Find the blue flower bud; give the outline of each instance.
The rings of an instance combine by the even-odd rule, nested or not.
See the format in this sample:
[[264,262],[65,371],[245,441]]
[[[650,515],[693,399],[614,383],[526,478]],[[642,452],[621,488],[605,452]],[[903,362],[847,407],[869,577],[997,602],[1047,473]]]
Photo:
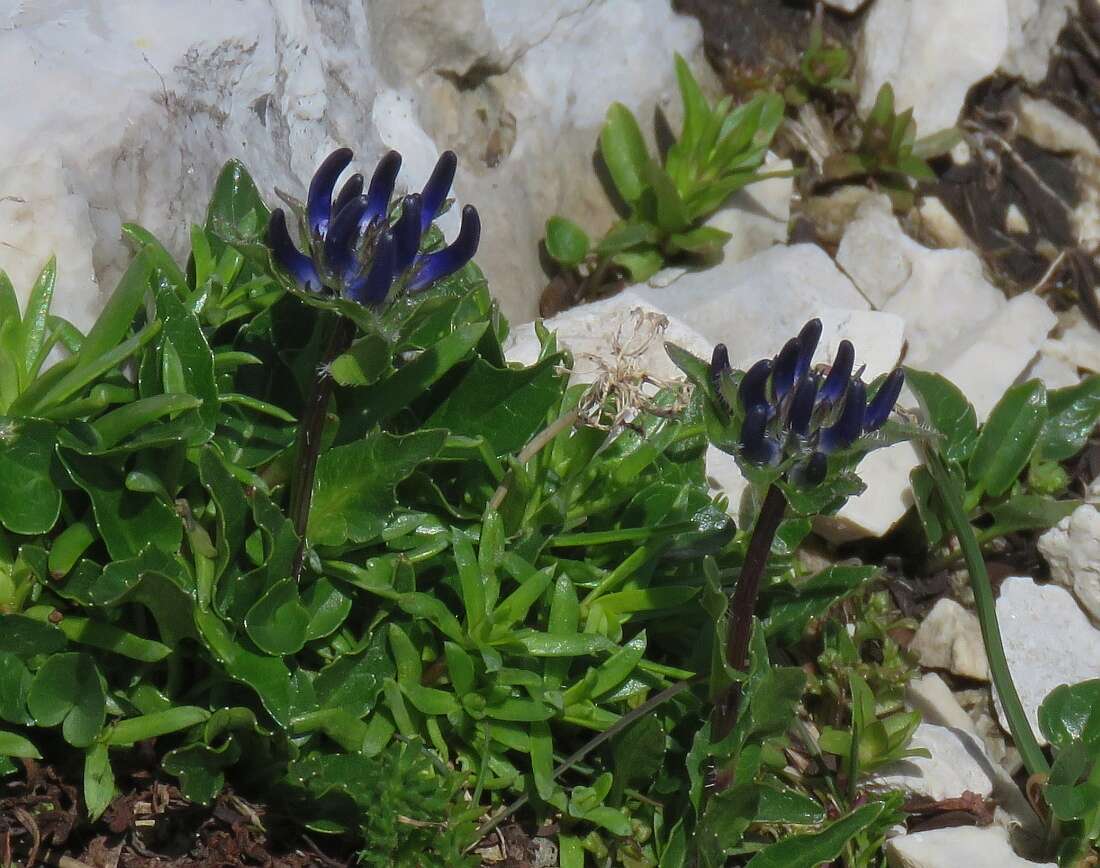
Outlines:
[[322,285],[312,261],[309,257],[299,251],[291,239],[288,231],[284,212],[280,209],[275,209],[271,214],[267,236],[268,244],[277,263],[290,274],[303,287],[311,291],[319,291]]
[[363,305],[378,305],[384,302],[387,296],[395,275],[394,263],[395,245],[392,231],[388,228],[380,232],[375,243],[372,261],[368,272],[347,287],[347,294],[353,300]]
[[311,180],[307,196],[307,218],[310,229],[315,238],[323,238],[328,228],[332,215],[332,198],[336,182],[339,176],[351,162],[354,153],[348,148],[341,148],[334,151],[324,160]]
[[421,234],[427,231],[433,221],[438,215],[450,191],[455,174],[457,163],[457,158],[453,151],[447,150],[441,154],[432,173],[421,192],[422,197]]
[[419,251],[421,239],[421,230],[422,196],[414,193],[405,197],[402,203],[401,215],[394,227],[395,253],[395,268],[398,273],[403,272],[412,265]]
[[345,206],[353,199],[361,195],[364,187],[364,176],[359,173],[355,173],[346,181],[334,200],[332,213],[337,216]]
[[796,466],[791,473],[791,481],[796,485],[803,488],[809,488],[820,484],[825,478],[828,469],[827,456],[819,451],[814,451],[806,461]]
[[855,379],[850,382],[841,413],[833,425],[820,431],[819,449],[827,454],[849,447],[862,434],[864,414],[866,409],[866,389],[861,380]]
[[745,373],[741,380],[739,388],[739,399],[746,412],[752,407],[761,406],[767,408],[768,403],[767,392],[767,386],[768,378],[772,371],[772,362],[769,358],[757,362]]
[[391,150],[384,155],[377,165],[370,182],[367,194],[368,204],[362,217],[361,230],[365,230],[367,224],[375,220],[383,218],[387,215],[391,198],[402,161],[401,155],[396,150]]
[[451,244],[439,251],[420,257],[408,286],[409,292],[415,292],[425,289],[432,283],[457,271],[473,258],[477,250],[480,237],[480,221],[478,213],[473,206],[468,205],[463,208],[459,234]]
[[797,386],[788,411],[788,417],[790,430],[801,437],[808,434],[810,423],[814,408],[817,391],[817,384],[814,377],[807,376],[800,380]]
[[839,346],[831,368],[818,394],[819,402],[833,404],[843,396],[848,386],[854,363],[854,348],[850,341],[842,340]]
[[358,195],[337,212],[331,221],[323,242],[324,258],[325,266],[341,278],[352,279],[357,271],[355,260],[355,244],[359,222],[368,204],[368,197]]
[[772,386],[774,398],[777,403],[782,401],[794,386],[801,350],[800,340],[796,337],[789,340],[780,352],[776,359],[772,376]]
[[900,369],[896,369],[890,373],[868,405],[864,414],[863,424],[864,430],[870,432],[878,429],[885,423],[896,403],[904,382],[904,372]]
[[766,405],[759,404],[748,407],[742,424],[740,446],[743,457],[752,462],[762,464],[772,464],[779,458],[779,445],[765,433],[768,419],[768,411]]
[[820,319],[814,318],[806,323],[798,335],[799,351],[795,374],[795,382],[801,381],[807,374],[822,333],[822,324]]

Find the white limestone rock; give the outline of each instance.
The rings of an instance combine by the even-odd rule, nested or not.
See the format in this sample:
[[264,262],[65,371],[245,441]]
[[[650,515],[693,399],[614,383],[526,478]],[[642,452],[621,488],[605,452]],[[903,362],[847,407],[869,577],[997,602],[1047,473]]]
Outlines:
[[1040,349],[1039,353],[1021,376],[1020,380],[1027,380],[1035,378],[1043,381],[1048,390],[1056,389],[1075,385],[1080,382],[1081,377],[1076,366],[1066,361],[1061,356],[1049,354],[1046,350],[1049,339]]
[[[1037,725],[1037,710],[1044,698],[1057,686],[1100,677],[1100,630],[1090,623],[1085,613],[1067,590],[1056,585],[1038,585],[1029,577],[1009,577],[1002,583],[996,605],[996,610],[1009,667],[1029,722],[1041,744],[1046,743]],[[1007,731],[1007,723],[995,691],[996,709],[1001,724]]]
[[[742,261],[777,244],[785,244],[787,240],[791,200],[793,193],[793,177],[776,177],[755,183],[735,193],[720,210],[707,221],[707,225],[730,233],[732,237],[722,249],[722,260],[727,265]],[[792,169],[792,162],[769,156],[762,168],[761,172],[782,172]]]
[[[9,3],[0,15],[0,113],[6,120],[0,144],[0,264],[20,278],[40,267],[51,249],[60,255],[56,312],[86,327],[131,257],[119,234],[121,221],[141,222],[182,261],[190,222],[201,221],[217,170],[230,157],[242,158],[271,202],[275,185],[299,197],[321,157],[338,144],[355,148],[357,168],[367,168],[390,146],[406,155],[399,187],[420,188],[439,151],[450,146],[458,152],[457,204],[476,203],[484,225],[479,259],[506,314],[515,321],[533,318],[545,279],[537,259],[546,216],[564,212],[602,233],[615,216],[590,161],[606,108],[615,99],[630,105],[646,123],[658,104],[675,115],[678,105],[672,64],[652,62],[675,51],[694,59],[702,41],[698,21],[642,0],[454,0],[443,15],[434,0],[387,0],[349,5],[245,0],[229,4],[208,0],[57,0],[48,4]],[[605,35],[626,29],[631,40],[607,40]]]
[[929,237],[937,247],[966,249],[971,250],[976,249],[974,243],[956,219],[938,197],[930,196],[922,199],[916,207],[917,226],[922,237]]
[[1100,512],[1092,504],[1084,504],[1039,537],[1038,544],[1039,550],[1050,566],[1051,578],[1059,584],[1073,591],[1079,603],[1096,621],[1100,623]]
[[984,798],[990,796],[994,788],[993,765],[985,754],[980,741],[973,735],[962,730],[922,722],[914,732],[909,747],[928,749],[931,758],[917,756],[891,763],[873,772],[868,778],[867,785],[878,791],[901,790],[911,797],[925,797],[937,800],[960,797],[968,791]]
[[708,269],[684,273],[671,283],[660,288],[643,287],[636,290],[639,297],[706,337],[712,344],[722,342],[727,345],[733,366],[746,367],[761,358],[773,356],[813,316],[822,316],[827,309],[865,311],[870,308],[867,302],[821,248],[812,244],[771,247],[744,261],[733,263],[723,262]]
[[977,736],[977,728],[972,720],[943,679],[937,673],[927,673],[912,680],[906,685],[905,700],[908,707],[921,713],[924,722],[958,730]]
[[1075,307],[1061,315],[1058,329],[1055,335],[1044,342],[1041,348],[1042,354],[1061,361],[1075,369],[1080,368],[1093,373],[1100,372],[1100,341],[1096,330],[1084,317],[1078,308]]
[[886,843],[887,862],[890,868],[957,868],[962,865],[968,868],[1056,868],[1056,863],[1036,863],[1019,857],[1012,848],[1005,830],[995,827],[960,826],[932,830],[891,838]]
[[1027,368],[1057,322],[1057,318],[1043,299],[1031,292],[1025,292],[1011,299],[993,316],[983,322],[969,323],[973,334],[960,336],[953,346],[943,350],[947,363],[928,365],[933,370],[938,371],[958,386],[974,405],[979,421],[984,421],[1007,388],[1013,384]]
[[979,622],[975,614],[949,598],[940,598],[920,625],[910,645],[910,650],[917,654],[920,664],[928,668],[944,669],[960,676],[982,681],[988,681],[988,667],[983,646]]
[[1009,21],[1007,49],[1001,63],[1001,69],[1009,75],[1023,77],[1029,84],[1037,85],[1045,78],[1052,51],[1059,35],[1069,16],[1077,7],[1077,0],[1007,0]]
[[1019,122],[1018,133],[1030,139],[1042,147],[1055,152],[1074,152],[1100,156],[1100,151],[1095,138],[1085,126],[1048,100],[1020,94],[1015,110]]
[[869,0],[825,0],[825,5],[830,8],[843,12],[850,13],[854,13],[858,11],[866,5]]
[[859,89],[858,107],[864,115],[870,110],[881,85],[888,82],[894,87],[897,108],[913,107],[919,135],[926,135],[955,125],[970,86],[994,72],[1008,47],[1009,35],[1009,16],[1006,0],[972,0],[962,3],[951,0],[877,0],[868,13],[859,39],[855,76]]

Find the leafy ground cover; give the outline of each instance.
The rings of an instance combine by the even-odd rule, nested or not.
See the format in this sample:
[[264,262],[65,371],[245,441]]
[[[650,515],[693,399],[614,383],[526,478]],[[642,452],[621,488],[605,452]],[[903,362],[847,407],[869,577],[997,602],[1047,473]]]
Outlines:
[[[921,526],[935,559],[969,566],[993,667],[995,622],[979,547],[1000,534],[1044,526],[1067,511],[1065,462],[1081,451],[1100,413],[1097,380],[1048,394],[1037,382],[1012,388],[982,427],[964,396],[940,377],[905,372],[923,406],[922,419],[889,419],[902,373],[865,385],[848,358],[841,376],[808,369],[817,337],[813,323],[761,367],[734,372],[720,350],[709,363],[668,347],[692,383],[641,392],[629,358],[591,387],[568,385],[569,358],[544,331],[541,356],[531,367],[508,366],[502,350],[508,327],[474,263],[476,211],[450,247],[430,222],[438,209],[430,184],[355,234],[328,210],[287,203],[305,241],[296,249],[241,165],[227,164],[183,266],[140,226],[125,227],[136,255],[98,322],[86,335],[50,313],[55,264],[47,264],[23,312],[8,281],[0,280],[0,707],[0,772],[9,777],[0,859],[29,862],[62,852],[132,864],[260,864],[281,850],[282,864],[478,865],[498,828],[554,839],[562,866],[720,866],[880,865],[886,832],[947,813],[985,823],[989,804],[916,804],[867,786],[867,774],[907,755],[918,718],[901,700],[915,667],[899,638],[910,624],[894,608],[878,565],[851,562],[813,568],[797,555],[815,520],[861,489],[857,462],[870,449],[911,436],[930,458],[915,478]],[[1009,707],[1017,742],[1039,782],[1063,865],[1079,864],[1100,832],[1094,798],[1100,766],[1094,682],[1055,690],[1040,716],[1053,764]],[[735,454],[754,487],[735,520],[709,492],[702,463],[709,443]],[[626,147],[619,173],[680,197],[644,154]],[[360,177],[336,197],[361,216],[377,206]],[[698,120],[715,133],[745,115],[698,104]],[[332,191],[351,154],[336,153],[313,183]],[[757,141],[729,185],[752,178],[767,144]],[[662,170],[697,184],[686,150]],[[661,228],[669,245],[707,210]],[[639,189],[638,222],[661,202]]]

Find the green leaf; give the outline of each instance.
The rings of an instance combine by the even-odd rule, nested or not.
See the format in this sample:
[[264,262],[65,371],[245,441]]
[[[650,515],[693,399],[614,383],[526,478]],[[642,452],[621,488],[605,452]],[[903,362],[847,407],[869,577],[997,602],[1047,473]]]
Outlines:
[[56,257],[51,257],[39,275],[30,293],[20,332],[24,375],[22,382],[23,388],[35,376],[44,360],[47,349],[47,337],[51,330],[49,322],[50,309],[56,282]]
[[322,454],[318,462],[307,534],[315,545],[339,545],[347,541],[365,542],[379,535],[396,503],[394,488],[421,464],[438,453],[446,440],[447,432],[442,430],[422,430],[405,436],[396,436],[374,430],[362,440],[331,449]]
[[51,654],[64,648],[68,642],[65,636],[57,627],[23,615],[0,613],[0,652],[12,653],[24,658],[28,658],[38,654]]
[[644,177],[649,160],[648,150],[635,117],[622,103],[614,102],[608,110],[605,122],[600,134],[600,152],[618,192],[626,203],[633,205],[639,200],[645,187]]
[[675,70],[684,112],[684,120],[679,143],[686,153],[691,154],[699,141],[703,129],[711,114],[711,109],[688,64],[678,52],[675,56]]
[[558,216],[553,216],[547,220],[545,231],[545,243],[547,251],[551,257],[564,267],[573,268],[579,265],[588,254],[591,242],[587,234],[577,224],[566,218]]
[[727,243],[732,236],[729,232],[713,227],[704,225],[681,233],[673,233],[669,238],[669,245],[674,250],[700,254],[711,253],[718,251]]
[[156,264],[154,251],[148,247],[143,247],[128,268],[117,287],[84,340],[77,356],[77,370],[87,367],[119,345],[128,333],[150,287],[150,279]]
[[747,864],[746,868],[813,868],[836,859],[849,841],[873,824],[884,811],[884,803],[873,802],[857,809],[847,816],[837,820],[818,832],[810,834],[789,836],[757,853]]
[[92,744],[103,728],[106,714],[104,685],[93,658],[86,653],[62,653],[52,655],[36,673],[28,694],[28,709],[39,726],[51,726],[62,725],[62,733],[66,741],[75,747],[86,747]]
[[667,737],[663,723],[657,715],[647,715],[629,726],[612,740],[613,779],[613,801],[618,802],[626,788],[649,784],[664,767]]
[[90,458],[63,450],[61,458],[74,482],[87,493],[91,500],[98,528],[113,559],[124,559],[136,556],[150,543],[165,554],[174,554],[178,551],[182,535],[182,525],[179,517],[171,507],[153,495],[128,490],[124,483],[124,476],[116,467],[101,459]]
[[86,750],[83,780],[84,800],[89,819],[93,821],[100,817],[112,801],[115,791],[115,784],[107,745],[99,743],[93,745]]
[[1049,413],[1039,438],[1038,451],[1044,459],[1059,461],[1067,459],[1078,453],[1084,446],[1100,418],[1100,375],[1091,375],[1076,385],[1054,390],[1048,393],[1047,402]]
[[1082,503],[1078,500],[1056,500],[1049,497],[1033,494],[1022,494],[1011,497],[1006,501],[990,507],[989,513],[993,519],[993,526],[991,530],[997,534],[1004,534],[1022,530],[1039,529],[1046,529],[1055,525],[1063,518],[1072,514]]
[[820,572],[796,588],[789,586],[780,586],[775,594],[769,597],[763,623],[768,638],[785,646],[797,643],[811,620],[822,616],[838,602],[854,594],[879,571],[875,565],[861,566],[833,565]]
[[759,803],[755,822],[770,824],[797,825],[816,825],[824,821],[826,814],[825,810],[819,802],[794,790],[783,787],[765,786],[759,786]]
[[196,610],[194,614],[195,622],[205,643],[215,657],[222,663],[229,677],[251,688],[255,691],[274,720],[284,728],[289,725],[291,694],[290,672],[280,659],[257,654],[244,648],[236,643],[224,623],[212,613]]
[[239,160],[228,160],[219,173],[207,211],[205,228],[228,240],[247,239],[261,240],[266,230],[270,214],[246,168]]
[[665,260],[663,254],[656,248],[626,251],[615,254],[612,258],[613,262],[628,272],[632,282],[639,283],[646,281],[655,274],[664,266]]
[[364,651],[340,657],[319,672],[314,684],[318,702],[325,708],[341,708],[357,719],[365,716],[374,709],[378,697],[381,693],[384,680],[395,675],[395,667],[387,652],[383,631],[378,631]]
[[245,627],[249,636],[260,649],[271,655],[278,656],[297,653],[305,643],[310,620],[309,612],[302,603],[297,590],[297,584],[293,578],[287,578],[270,587],[251,608],[245,617]]
[[1074,741],[1080,741],[1093,747],[1097,762],[1100,762],[1100,679],[1092,679],[1072,685],[1059,685],[1043,700],[1038,712],[1038,721],[1040,729],[1049,742],[1061,748],[1067,747]]
[[129,746],[138,742],[185,730],[207,721],[211,716],[210,711],[194,706],[179,705],[165,710],[120,720],[109,729],[106,739],[106,744],[114,746]]
[[423,425],[430,428],[444,428],[457,435],[484,438],[491,443],[497,456],[518,451],[544,426],[548,412],[559,404],[565,387],[565,379],[557,371],[562,356],[552,355],[527,368],[497,368],[478,358],[467,370],[446,399]]
[[61,494],[51,475],[57,431],[56,425],[37,420],[0,417],[0,521],[10,532],[28,535],[46,533],[54,526],[60,512]]
[[1040,380],[1032,380],[1010,388],[993,409],[980,434],[969,462],[969,475],[972,485],[981,485],[988,495],[996,497],[1007,491],[1027,465],[1047,418],[1046,388]]
[[930,424],[945,438],[940,448],[945,459],[950,462],[963,462],[970,456],[979,437],[975,410],[960,390],[943,376],[906,367],[905,372],[906,383],[916,396]]
[[32,743],[24,737],[18,734],[0,730],[0,756],[9,757],[41,759],[41,755]]
[[602,635],[588,634],[559,635],[547,633],[541,633],[531,630],[526,630],[514,634],[514,640],[525,650],[535,657],[565,657],[591,655],[613,649],[614,645]]
[[199,415],[209,436],[213,434],[219,411],[218,391],[215,379],[213,354],[207,342],[200,323],[196,315],[186,308],[172,288],[161,288],[156,295],[157,313],[162,322],[160,344],[162,354],[170,344],[177,355],[184,374],[179,388],[172,388],[165,382],[165,391],[182,391],[201,399],[202,405]]
[[66,616],[59,622],[58,627],[71,642],[110,651],[116,654],[146,663],[154,663],[164,659],[171,653],[172,649],[162,643],[141,637],[110,624],[74,616]]
[[335,382],[345,386],[363,386],[372,385],[391,369],[391,349],[389,344],[381,334],[371,332],[356,340],[346,352],[336,358],[328,368]]
[[351,597],[341,591],[327,578],[321,577],[302,593],[302,602],[309,615],[306,637],[307,641],[328,637],[341,626],[351,612],[353,601]]
[[199,804],[209,805],[225,785],[224,770],[236,764],[240,757],[241,751],[238,741],[231,736],[217,748],[201,743],[195,743],[167,752],[161,764],[164,770],[180,779],[182,792],[186,798]]
[[[653,160],[646,164],[644,176],[653,194],[655,207],[656,224],[664,233],[682,233],[690,226],[690,217],[686,206],[672,179],[664,169]],[[650,216],[647,208],[646,215]]]

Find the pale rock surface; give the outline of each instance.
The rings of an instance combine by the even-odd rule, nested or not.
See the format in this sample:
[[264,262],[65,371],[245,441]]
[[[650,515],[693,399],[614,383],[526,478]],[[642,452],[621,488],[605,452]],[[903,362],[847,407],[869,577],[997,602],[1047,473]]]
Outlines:
[[1040,349],[1039,353],[1021,376],[1021,381],[1036,378],[1042,380],[1049,390],[1075,385],[1082,380],[1076,366],[1064,360],[1061,356],[1048,353],[1046,349],[1049,339]]
[[[515,321],[533,318],[544,279],[538,261],[538,243],[548,214],[563,212],[601,233],[615,217],[590,161],[607,105],[617,99],[633,107],[648,132],[656,105],[676,114],[678,104],[671,61],[656,63],[653,57],[698,56],[702,35],[697,21],[641,0],[455,0],[442,15],[435,0],[387,0],[351,5],[245,0],[230,4],[209,0],[59,0],[49,3],[8,3],[0,14],[0,113],[6,120],[0,147],[0,198],[6,207],[0,211],[0,266],[12,272],[23,299],[29,289],[25,275],[38,271],[50,250],[60,254],[56,312],[86,328],[131,256],[120,237],[121,221],[146,225],[182,261],[189,223],[201,220],[217,169],[230,157],[242,158],[271,202],[275,185],[299,197],[320,158],[338,144],[356,149],[356,167],[367,169],[390,146],[406,155],[398,192],[421,186],[439,151],[454,147],[461,159],[455,194],[459,204],[476,203],[485,225],[479,257],[506,314]],[[606,34],[626,30],[631,40],[606,39]]]
[[881,85],[888,82],[894,87],[897,108],[913,107],[919,135],[926,135],[955,125],[970,86],[995,72],[1009,44],[1009,16],[1006,0],[876,0],[866,18],[859,41],[855,74],[859,89],[859,109],[864,115],[870,110]]
[[825,0],[825,5],[833,9],[844,12],[851,13],[857,12],[867,4],[868,0]]
[[1052,151],[1100,155],[1096,140],[1088,128],[1048,100],[1021,94],[1015,107],[1016,114],[1019,121],[1018,133],[1030,139],[1042,147]]
[[1009,75],[1023,77],[1029,84],[1036,85],[1045,77],[1052,50],[1068,17],[1077,6],[1076,0],[1007,0],[1009,19],[1007,51],[1001,62],[1001,69]]
[[937,800],[960,797],[964,792],[972,792],[984,798],[992,794],[994,786],[994,768],[976,737],[962,730],[922,722],[914,732],[908,747],[927,749],[931,754],[930,758],[916,756],[894,762],[878,769],[868,777],[868,786],[880,791],[901,790],[911,797],[922,796]]
[[659,288],[645,287],[636,290],[639,297],[703,335],[713,344],[723,341],[728,347],[732,365],[745,367],[761,358],[771,356],[812,317],[821,316],[826,309],[866,311],[870,306],[844,274],[839,271],[825,252],[813,244],[771,247],[744,261],[733,263],[723,262],[706,270],[686,272],[669,284]]
[[961,389],[974,406],[979,420],[983,422],[1007,388],[1013,384],[1026,369],[1057,322],[1057,317],[1040,297],[1031,292],[1025,292],[1011,299],[993,317],[972,325],[973,334],[960,336],[953,347],[945,348],[944,355],[948,363],[928,366],[941,373]]
[[984,868],[1057,868],[1056,863],[1036,863],[1019,857],[1012,848],[1005,831],[997,827],[961,826],[932,830],[891,838],[886,843],[887,862],[890,868]]
[[976,615],[953,600],[945,597],[938,600],[931,611],[921,623],[909,647],[917,655],[921,665],[929,668],[944,669],[957,675],[983,681],[988,680],[988,667],[983,646],[979,622]]
[[938,247],[968,249],[975,249],[975,245],[962,227],[938,197],[931,196],[921,199],[916,208],[916,214],[918,230],[922,236],[930,238]]
[[963,731],[977,736],[977,729],[973,721],[950,688],[937,673],[931,672],[913,679],[906,685],[905,700],[908,707],[921,713],[924,722]]
[[[794,177],[776,177],[753,183],[734,194],[716,214],[706,221],[707,225],[728,232],[732,236],[722,250],[722,261],[727,264],[740,262],[776,244],[783,244],[787,241]],[[770,155],[759,171],[766,172],[790,171],[793,163]]]
[[[1093,626],[1070,592],[1057,585],[1038,585],[1029,577],[1009,577],[1002,583],[996,605],[996,610],[1009,667],[1030,724],[1041,744],[1046,743],[1037,725],[1037,710],[1044,698],[1057,686],[1100,677],[1100,630]],[[995,703],[1000,724],[1007,730],[1007,723],[998,699]]]
[[1072,590],[1079,603],[1096,621],[1100,623],[1100,512],[1092,504],[1084,504],[1039,537],[1038,549],[1050,566],[1051,578],[1059,584]]
[[1100,372],[1100,336],[1092,325],[1084,318],[1077,306],[1061,315],[1057,334],[1042,343],[1042,354],[1057,359],[1074,368],[1080,368],[1093,373]]

